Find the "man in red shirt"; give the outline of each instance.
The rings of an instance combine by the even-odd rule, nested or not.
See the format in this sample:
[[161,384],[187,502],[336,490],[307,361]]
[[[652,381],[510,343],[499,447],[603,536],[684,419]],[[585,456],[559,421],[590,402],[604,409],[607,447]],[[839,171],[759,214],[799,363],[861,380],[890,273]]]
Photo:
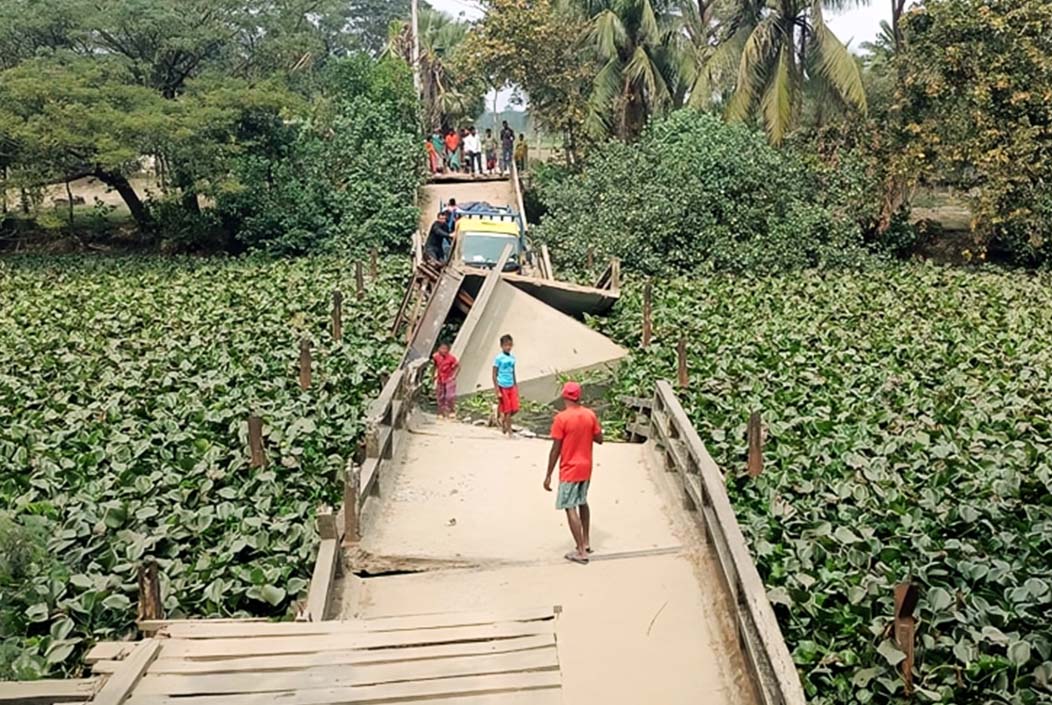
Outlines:
[[450,351],[449,344],[442,342],[433,357],[436,374],[435,385],[437,409],[439,418],[455,416],[456,381],[456,375],[459,368],[459,361]]
[[572,535],[576,545],[576,550],[565,555],[566,560],[587,565],[591,551],[589,538],[590,510],[587,501],[587,496],[592,470],[593,443],[603,444],[602,430],[595,413],[580,404],[581,388],[577,382],[567,382],[563,388],[564,409],[555,416],[551,431],[553,442],[549,455],[547,473],[544,483],[544,489],[550,492],[553,472],[557,461],[559,465],[559,483],[556,508],[565,510]]

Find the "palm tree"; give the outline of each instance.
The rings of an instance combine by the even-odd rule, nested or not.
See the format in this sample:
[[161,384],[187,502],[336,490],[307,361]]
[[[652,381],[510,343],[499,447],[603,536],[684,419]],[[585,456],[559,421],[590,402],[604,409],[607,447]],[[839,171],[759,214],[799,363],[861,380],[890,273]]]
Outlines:
[[828,91],[846,105],[865,112],[866,97],[858,64],[847,48],[826,25],[823,16],[824,7],[837,9],[856,2],[845,0],[747,0],[741,2],[729,24],[730,35],[725,41],[742,43],[736,87],[727,108],[728,119],[745,120],[759,110],[772,143],[780,143],[790,128],[800,108],[805,83],[814,82],[817,90]]
[[[424,111],[424,124],[432,128],[444,125],[454,125],[464,118],[472,119],[482,108],[480,102],[485,91],[479,80],[469,80],[458,73],[454,55],[470,30],[470,25],[434,9],[425,3],[421,5],[419,13],[421,98]],[[403,20],[392,24],[389,40],[383,54],[401,57],[408,63],[412,63],[412,31],[409,22]]]
[[601,67],[593,82],[589,103],[589,118],[586,126],[593,134],[612,133],[628,141],[639,135],[649,116],[676,104],[675,18],[668,0],[576,0],[577,5],[590,21],[589,41],[599,60]]

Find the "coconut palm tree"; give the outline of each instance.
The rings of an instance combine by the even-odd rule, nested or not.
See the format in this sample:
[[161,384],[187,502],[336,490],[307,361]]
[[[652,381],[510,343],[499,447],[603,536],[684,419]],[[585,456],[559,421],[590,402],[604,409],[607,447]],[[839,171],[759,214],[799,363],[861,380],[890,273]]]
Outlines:
[[586,126],[593,134],[612,133],[624,139],[633,139],[641,132],[649,116],[676,104],[676,67],[674,34],[677,23],[670,0],[576,0],[577,7],[590,21],[588,40],[599,59],[601,67],[593,82],[589,103],[589,118]]
[[845,0],[742,0],[728,24],[729,36],[725,41],[742,43],[736,85],[727,108],[728,119],[744,120],[759,112],[772,142],[780,144],[800,110],[805,83],[816,82],[846,105],[865,112],[866,96],[858,63],[825,23],[822,10],[840,8],[857,2]]
[[[421,98],[424,111],[424,124],[430,127],[456,124],[465,118],[471,119],[481,111],[485,87],[480,80],[463,76],[457,69],[456,53],[469,31],[471,26],[425,4],[421,5],[419,13]],[[392,24],[389,40],[384,54],[401,57],[408,63],[412,63],[412,30],[408,21],[399,21]]]

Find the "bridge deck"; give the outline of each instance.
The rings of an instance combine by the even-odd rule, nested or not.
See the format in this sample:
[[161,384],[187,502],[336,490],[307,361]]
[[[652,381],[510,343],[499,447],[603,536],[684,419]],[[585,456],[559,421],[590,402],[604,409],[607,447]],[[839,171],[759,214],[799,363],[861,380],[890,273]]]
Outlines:
[[[344,619],[468,609],[512,611],[542,604],[558,605],[563,609],[555,625],[565,704],[703,703],[744,705],[756,701],[737,646],[731,614],[707,547],[680,509],[681,500],[669,486],[648,446],[610,443],[597,449],[590,503],[593,513],[592,545],[596,552],[589,566],[568,563],[562,556],[573,546],[562,512],[554,510],[554,496],[541,488],[548,447],[547,440],[505,439],[493,430],[416,418],[400,461],[382,480],[375,515],[369,517],[362,548],[372,556],[409,558],[408,564],[439,566],[423,572],[346,580],[339,586]],[[443,560],[458,563],[458,567],[441,568]]]

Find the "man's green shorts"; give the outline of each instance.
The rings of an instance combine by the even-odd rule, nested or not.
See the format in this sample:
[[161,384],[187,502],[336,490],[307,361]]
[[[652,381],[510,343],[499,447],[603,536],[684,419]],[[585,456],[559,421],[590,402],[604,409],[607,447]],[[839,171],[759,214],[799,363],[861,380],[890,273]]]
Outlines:
[[577,507],[587,504],[587,495],[590,482],[589,480],[578,482],[560,482],[558,488],[556,507],[558,509],[568,509]]

